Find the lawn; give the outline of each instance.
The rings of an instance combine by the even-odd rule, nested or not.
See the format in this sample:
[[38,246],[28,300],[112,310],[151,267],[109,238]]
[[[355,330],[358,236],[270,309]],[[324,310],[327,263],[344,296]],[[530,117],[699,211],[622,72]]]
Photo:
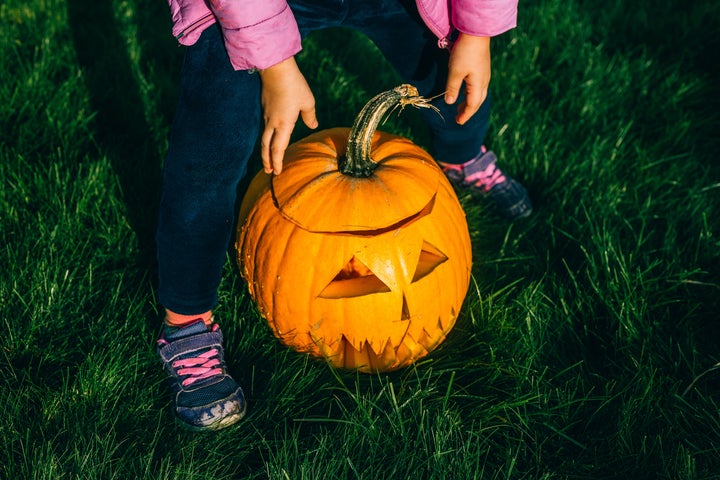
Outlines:
[[[514,223],[500,221],[469,197],[460,197],[469,222],[474,258],[472,284],[456,326],[438,349],[412,366],[396,372],[372,375],[338,370],[279,345],[249,297],[230,250],[216,314],[222,321],[229,367],[251,402],[247,417],[239,426],[213,434],[191,434],[173,423],[169,393],[153,344],[159,333],[154,237],[161,168],[176,97],[182,50],[172,37],[165,1],[5,0],[0,6],[0,308],[2,320],[0,342],[0,479],[331,479],[701,479],[720,478],[720,67],[715,58],[720,46],[720,5],[715,2],[623,1],[521,2],[518,28],[494,40],[492,89],[494,111],[487,142],[510,172],[527,186],[536,207],[533,217]],[[366,99],[400,82],[368,40],[349,31],[331,30],[307,38],[299,60],[315,92],[321,127],[348,126]],[[407,110],[381,127],[427,146],[427,133],[414,112]],[[309,132],[299,126],[297,139]]]

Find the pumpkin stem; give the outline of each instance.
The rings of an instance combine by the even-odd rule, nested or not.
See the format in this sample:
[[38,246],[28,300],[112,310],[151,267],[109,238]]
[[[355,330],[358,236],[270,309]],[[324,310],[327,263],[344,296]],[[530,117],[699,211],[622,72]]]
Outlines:
[[358,178],[365,178],[370,177],[377,163],[372,160],[370,154],[373,135],[378,125],[386,112],[399,106],[401,110],[407,105],[423,108],[431,108],[437,111],[436,107],[432,106],[429,99],[420,96],[416,88],[408,84],[403,84],[390,90],[381,93],[372,98],[363,108],[356,118],[350,132],[345,155],[338,159],[338,168],[341,173]]

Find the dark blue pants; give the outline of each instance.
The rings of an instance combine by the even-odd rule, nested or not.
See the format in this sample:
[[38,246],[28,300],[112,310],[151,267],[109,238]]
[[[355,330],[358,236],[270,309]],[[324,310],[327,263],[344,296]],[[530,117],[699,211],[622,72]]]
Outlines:
[[[181,73],[179,97],[163,173],[163,185],[157,232],[159,272],[159,301],[164,307],[181,314],[193,315],[212,309],[217,302],[217,291],[234,227],[238,184],[246,173],[248,162],[262,127],[259,74],[232,70],[218,26],[212,26],[204,32],[196,44],[187,48]],[[420,20],[412,0],[289,0],[303,36],[322,28],[338,26],[350,27],[368,35],[406,82],[416,86],[422,95],[429,96],[444,92],[448,52],[437,48],[437,40]],[[461,163],[477,155],[485,137],[491,104],[487,100],[476,115],[462,127],[455,123],[456,105],[448,106],[440,99],[434,103],[441,111],[442,117],[427,109],[422,109],[433,136],[433,156],[438,160],[451,163]]]

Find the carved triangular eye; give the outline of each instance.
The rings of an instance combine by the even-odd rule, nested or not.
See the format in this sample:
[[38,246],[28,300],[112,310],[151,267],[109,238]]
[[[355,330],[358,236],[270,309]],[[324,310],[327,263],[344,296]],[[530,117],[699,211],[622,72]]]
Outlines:
[[356,297],[366,295],[373,293],[390,292],[390,288],[377,277],[371,270],[355,257],[353,257],[320,294],[319,297],[332,299]]
[[[390,292],[392,290],[364,264],[355,257],[352,257],[345,266],[321,292],[319,298],[335,299],[356,297],[376,293]],[[436,247],[424,240],[412,281],[416,282],[428,275],[437,267],[448,260],[447,256]]]
[[423,240],[423,244],[415,273],[413,277],[412,282],[418,281],[429,274],[438,266],[448,260],[448,257],[436,247]]

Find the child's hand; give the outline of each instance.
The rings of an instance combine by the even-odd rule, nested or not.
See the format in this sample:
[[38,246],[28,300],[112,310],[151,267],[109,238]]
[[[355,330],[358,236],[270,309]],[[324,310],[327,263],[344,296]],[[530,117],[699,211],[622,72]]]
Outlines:
[[314,129],[319,125],[315,113],[315,100],[311,90],[295,61],[293,56],[281,62],[260,72],[262,87],[261,100],[263,111],[265,127],[261,137],[261,155],[264,171],[270,173],[280,174],[282,170],[283,158],[291,137],[292,132],[299,116],[308,127]]
[[460,33],[460,34],[451,51],[448,68],[448,78],[446,86],[445,102],[452,105],[457,100],[462,83],[465,83],[466,98],[458,107],[458,114],[455,121],[459,124],[463,124],[475,114],[486,98],[491,75],[490,37],[479,37]]

